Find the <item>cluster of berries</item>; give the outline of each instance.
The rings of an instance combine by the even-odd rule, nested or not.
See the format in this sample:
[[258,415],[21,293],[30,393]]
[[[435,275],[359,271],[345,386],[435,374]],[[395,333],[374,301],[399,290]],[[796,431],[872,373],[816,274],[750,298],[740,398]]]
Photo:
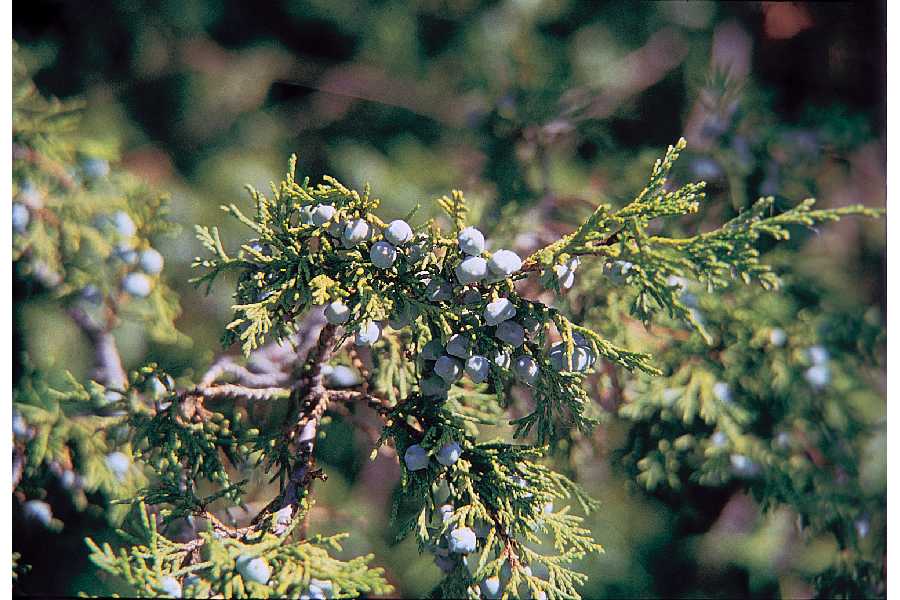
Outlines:
[[164,259],[161,253],[152,247],[148,247],[142,250],[137,249],[137,227],[129,215],[123,211],[117,211],[111,215],[98,218],[95,222],[101,230],[111,228],[118,239],[112,256],[126,265],[134,269],[125,274],[121,284],[123,291],[137,298],[145,298],[150,295],[155,284],[155,278],[162,272],[164,265]]

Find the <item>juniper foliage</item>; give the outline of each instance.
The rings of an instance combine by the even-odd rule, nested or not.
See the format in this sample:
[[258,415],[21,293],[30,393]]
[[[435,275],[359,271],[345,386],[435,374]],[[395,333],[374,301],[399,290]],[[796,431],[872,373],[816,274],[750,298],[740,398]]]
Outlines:
[[[821,424],[818,402],[793,403],[801,377],[815,388],[825,388],[821,354],[800,352],[813,342],[800,326],[781,321],[783,355],[754,356],[775,329],[759,330],[760,315],[748,309],[735,313],[721,297],[735,292],[732,283],[759,282],[770,295],[780,282],[756,249],[762,236],[784,241],[793,227],[806,227],[852,214],[877,216],[864,206],[817,210],[810,199],[781,212],[768,197],[714,231],[683,237],[664,236],[660,224],[701,210],[704,183],[671,186],[670,172],[686,144],[682,139],[654,164],[645,187],[625,206],[600,205],[573,232],[521,259],[512,252],[460,244],[459,234],[472,224],[464,194],[455,190],[435,203],[445,214],[426,219],[410,213],[411,239],[382,240],[387,224],[376,215],[380,202],[367,187],[360,193],[327,176],[317,185],[295,176],[295,157],[284,179],[265,193],[249,188],[253,209],[249,214],[233,203],[222,208],[251,231],[233,252],[214,226],[196,228],[207,255],[196,259],[197,283],[211,291],[223,272],[235,274],[234,317],[225,328],[224,345],[240,344],[247,363],[223,356],[197,381],[175,381],[153,364],[124,377],[108,337],[121,318],[132,316],[172,341],[177,305],[151,261],[140,261],[154,236],[170,231],[162,201],[92,164],[84,179],[71,175],[79,150],[64,141],[67,109],[39,98],[20,72],[17,87],[14,137],[16,196],[29,217],[14,237],[18,265],[56,296],[85,331],[96,331],[97,380],[50,385],[42,373],[30,372],[16,391],[16,496],[24,503],[43,498],[49,477],[71,480],[73,501],[83,508],[88,492],[131,507],[119,548],[87,541],[96,568],[117,577],[137,596],[352,597],[393,591],[373,555],[341,560],[341,536],[307,536],[312,483],[326,475],[316,467],[316,445],[329,412],[370,407],[383,421],[373,449],[392,448],[404,469],[393,513],[398,538],[414,535],[422,552],[430,552],[445,576],[432,592],[434,597],[577,598],[586,579],[577,562],[604,549],[583,520],[598,504],[548,459],[599,423],[588,379],[599,373],[633,378],[619,417],[636,423],[626,462],[646,488],[679,487],[685,478],[710,486],[736,476],[767,505],[790,504],[818,531],[832,530],[857,543],[846,525],[867,509],[833,501],[834,492],[803,456],[802,435],[854,435],[867,428],[839,403]],[[233,474],[256,469],[278,482],[278,494],[245,527],[226,522],[219,511],[242,503],[246,482]],[[615,318],[623,307],[644,326],[683,324],[689,338],[669,340],[653,354],[629,345],[615,320],[600,319],[603,306]],[[562,302],[543,302],[533,281],[562,296],[577,268],[584,287],[605,277],[602,299],[576,286],[582,303],[601,308],[576,317]],[[267,423],[251,423],[245,406],[264,402],[278,408]],[[98,289],[103,311],[98,325],[84,305],[86,289]],[[360,374],[350,385],[334,379],[336,366],[351,364]],[[825,589],[844,581],[832,572],[819,578]],[[769,443],[782,432],[789,434],[782,447]],[[734,363],[748,365],[736,378],[729,370]],[[512,437],[487,437],[488,428]]]

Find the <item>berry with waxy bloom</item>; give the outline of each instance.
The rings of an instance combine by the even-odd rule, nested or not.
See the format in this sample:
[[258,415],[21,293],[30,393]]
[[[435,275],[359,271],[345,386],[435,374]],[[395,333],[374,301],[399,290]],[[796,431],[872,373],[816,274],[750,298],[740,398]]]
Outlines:
[[336,210],[334,206],[325,204],[320,204],[314,208],[311,214],[312,221],[316,226],[320,227],[334,217]]
[[122,285],[124,291],[137,298],[145,298],[150,295],[153,287],[153,282],[148,276],[143,273],[134,272],[128,274],[123,278]]
[[124,479],[128,473],[131,465],[131,459],[124,453],[117,451],[106,455],[105,462],[107,466],[117,479]]
[[732,403],[732,394],[729,386],[726,382],[718,381],[713,386],[712,391],[715,398],[721,402],[726,403]]
[[513,366],[513,370],[517,379],[527,385],[532,386],[537,380],[539,373],[539,369],[534,359],[526,355],[524,355],[517,358]]
[[436,375],[433,375],[420,382],[420,386],[423,396],[428,397],[445,397],[449,391],[449,387],[446,381],[442,378]]
[[454,334],[449,339],[446,348],[447,353],[458,358],[466,359],[471,355],[470,346],[470,340],[468,337],[458,334]]
[[380,326],[375,321],[367,321],[360,326],[356,333],[355,340],[355,344],[358,346],[369,346],[374,344],[380,338],[381,330]]
[[452,294],[452,288],[447,282],[439,278],[435,278],[428,281],[426,285],[425,295],[428,300],[432,302],[438,302],[451,300]]
[[496,337],[502,341],[515,347],[519,347],[524,343],[525,337],[524,327],[513,321],[504,321],[498,325],[495,334]]
[[[325,380],[327,387],[336,389],[352,387],[362,383],[362,379],[357,371],[350,367],[343,365],[336,365],[327,372],[325,376]],[[324,368],[331,365],[323,365],[323,372]]]
[[770,343],[776,346],[780,347],[784,345],[787,340],[787,335],[784,330],[779,328],[774,328],[776,329],[771,330],[769,337]]
[[117,211],[113,216],[113,223],[117,231],[122,237],[129,238],[134,236],[137,231],[135,223],[127,213],[123,211]]
[[404,461],[407,468],[411,471],[421,470],[427,468],[429,461],[429,457],[427,452],[420,444],[415,444],[408,447],[404,455]]
[[485,239],[482,233],[476,227],[467,227],[458,234],[457,238],[461,251],[472,256],[479,256],[484,252],[485,246]]
[[176,579],[170,576],[166,576],[160,580],[158,586],[161,591],[169,596],[176,598],[182,598],[182,586]]
[[453,506],[449,504],[444,504],[439,507],[439,513],[441,517],[441,522],[445,523],[450,520],[453,516],[454,510]]
[[86,176],[91,179],[97,179],[105,177],[109,174],[110,168],[108,160],[92,158],[84,161],[82,168]]
[[497,325],[516,316],[517,311],[514,305],[506,298],[500,298],[487,304],[483,314],[486,325]]
[[449,384],[453,383],[459,379],[462,375],[462,363],[457,359],[447,355],[443,355],[437,359],[434,368],[435,373],[443,379]]
[[462,303],[467,306],[477,304],[481,301],[481,295],[479,291],[472,289],[468,289],[463,295],[462,299]]
[[254,557],[243,555],[237,558],[236,562],[236,566],[239,573],[245,580],[262,584],[266,584],[269,580],[271,576],[271,569],[264,559],[260,557]]
[[327,580],[322,580],[314,578],[310,578],[309,591],[311,600],[315,598],[319,600],[329,599],[333,597],[334,593],[332,581]]
[[25,232],[30,221],[30,214],[28,208],[23,204],[16,202],[14,202],[12,206],[12,224],[14,231],[21,233]]
[[826,348],[820,345],[809,347],[807,352],[810,360],[814,365],[818,365],[827,363],[829,359],[829,354]]
[[159,274],[163,269],[164,263],[164,259],[160,252],[153,248],[149,248],[141,252],[139,261],[141,269],[146,273],[153,275]]
[[326,307],[324,313],[326,319],[329,324],[338,325],[345,323],[350,319],[350,309],[340,300],[335,300]]
[[465,371],[474,383],[481,383],[488,378],[490,371],[490,364],[487,358],[476,354],[468,359],[465,366]]
[[485,278],[488,274],[487,261],[479,256],[472,256],[465,259],[455,267],[456,277],[460,284],[464,285],[478,282]]
[[388,269],[395,263],[397,256],[397,249],[389,243],[384,241],[379,241],[372,245],[369,255],[372,262],[377,268],[384,269]]
[[52,508],[48,503],[40,500],[30,500],[24,503],[23,510],[24,516],[28,519],[39,523],[44,526],[49,526],[52,521]]
[[515,252],[507,250],[499,250],[492,255],[488,265],[489,270],[495,275],[503,277],[507,277],[518,271],[522,265],[522,260]]
[[831,377],[829,368],[827,364],[816,364],[805,371],[804,376],[807,381],[815,388],[824,388],[830,381]]
[[403,245],[412,239],[413,233],[409,224],[402,220],[393,220],[384,231],[384,236],[387,241],[396,246]]
[[369,224],[363,219],[354,219],[347,223],[343,230],[341,238],[343,244],[345,248],[351,248],[366,240],[369,236],[370,230]]
[[553,271],[556,277],[560,289],[570,289],[574,284],[576,270],[580,264],[578,257],[573,257],[564,263],[553,267]]
[[496,576],[485,578],[479,585],[483,597],[493,600],[501,597],[503,588],[500,578]]
[[[577,372],[584,371],[591,367],[595,361],[595,357],[593,351],[590,347],[581,345],[575,345],[571,357],[571,371]],[[551,347],[549,355],[550,362],[554,369],[561,372],[570,370],[568,359],[566,355],[566,346],[565,342],[559,342]]]
[[477,541],[475,533],[471,528],[465,527],[460,527],[451,531],[448,537],[448,546],[451,552],[459,554],[466,554],[474,552],[477,546]]
[[439,463],[445,466],[451,466],[457,462],[461,455],[462,449],[459,443],[455,442],[451,442],[444,445],[438,453],[436,458]]

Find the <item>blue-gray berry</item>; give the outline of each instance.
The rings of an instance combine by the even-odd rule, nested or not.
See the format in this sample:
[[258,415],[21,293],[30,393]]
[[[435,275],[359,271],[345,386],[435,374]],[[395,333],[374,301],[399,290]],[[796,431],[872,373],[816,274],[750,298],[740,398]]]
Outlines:
[[531,386],[535,384],[538,378],[539,372],[538,364],[529,356],[524,355],[517,358],[513,366],[513,370],[515,375],[518,380],[527,385]]
[[360,326],[356,333],[355,340],[355,344],[358,346],[369,346],[374,344],[380,338],[381,330],[379,324],[373,321],[367,321]]
[[362,383],[362,379],[357,371],[350,367],[343,365],[336,365],[325,377],[327,387],[336,389],[352,387]]
[[829,359],[829,354],[826,348],[820,345],[816,345],[809,348],[807,352],[810,360],[814,365],[819,365],[827,363]]
[[23,510],[24,516],[30,520],[36,521],[45,526],[49,526],[52,521],[52,508],[48,503],[38,500],[30,500],[24,503]]
[[575,277],[574,271],[568,269],[563,265],[555,265],[553,268],[560,290],[565,290],[569,289],[574,285]]
[[516,316],[517,312],[515,306],[506,298],[500,298],[487,304],[483,314],[486,325],[497,325]]
[[153,275],[159,274],[163,270],[164,264],[164,259],[161,253],[153,248],[149,248],[141,252],[139,260],[141,269],[146,273]]
[[135,223],[127,213],[123,211],[117,211],[113,216],[113,223],[120,236],[127,238],[134,236],[137,230]]
[[779,328],[775,328],[770,331],[769,339],[771,344],[780,347],[784,345],[787,340],[787,335],[784,330]]
[[514,321],[504,321],[498,325],[495,334],[496,337],[502,341],[515,347],[519,347],[524,343],[525,335],[523,327]]
[[459,379],[462,375],[462,363],[457,359],[447,355],[443,355],[437,359],[434,368],[435,373],[443,379],[449,384],[451,384]]
[[174,578],[170,576],[166,576],[159,580],[158,588],[165,594],[170,597],[177,598],[181,598],[183,593],[181,584]]
[[320,227],[334,217],[336,210],[334,206],[324,204],[320,204],[315,207],[311,215],[312,221],[315,225]]
[[477,546],[477,541],[475,533],[471,528],[465,527],[460,527],[451,531],[448,537],[448,547],[451,552],[459,554],[466,554],[474,552]]
[[28,208],[23,204],[16,202],[14,202],[12,206],[12,225],[15,232],[24,233],[27,229],[30,219],[30,214]]
[[334,325],[339,325],[347,322],[350,317],[350,309],[340,300],[335,300],[328,305],[324,310],[324,314],[328,323]]
[[153,282],[145,273],[133,272],[126,275],[123,279],[122,286],[124,291],[137,298],[144,298],[150,295],[153,287]]
[[421,470],[427,468],[429,461],[429,457],[427,452],[420,444],[415,444],[409,447],[408,447],[404,455],[404,461],[408,470],[413,471]]
[[483,597],[492,600],[500,598],[504,587],[501,583],[500,578],[496,576],[492,576],[485,579],[481,582],[479,586]]
[[759,466],[747,456],[740,454],[731,454],[730,459],[733,472],[740,477],[754,477],[759,471]]
[[131,245],[130,243],[119,243],[115,245],[113,252],[113,256],[130,265],[136,265],[139,259],[138,254]]
[[488,264],[490,271],[498,276],[507,277],[518,271],[522,265],[522,260],[515,252],[507,250],[499,250],[494,252]]
[[403,245],[412,239],[413,233],[409,224],[402,220],[393,220],[384,231],[384,236],[387,241],[396,246]]
[[236,563],[237,570],[243,579],[262,584],[266,584],[269,580],[271,576],[271,569],[263,558],[243,555],[237,558]]
[[480,383],[484,381],[488,378],[490,371],[490,364],[487,358],[479,355],[476,355],[469,358],[466,363],[465,370],[466,374],[471,378],[474,383]]
[[456,277],[460,284],[465,285],[478,282],[485,278],[488,272],[487,263],[483,258],[476,256],[470,256],[456,266],[455,271]]
[[370,231],[369,224],[363,219],[354,219],[347,223],[342,233],[342,242],[345,248],[351,248],[363,242],[368,238]]
[[477,256],[483,253],[485,248],[485,239],[483,235],[477,228],[472,227],[468,227],[459,232],[457,237],[460,249],[466,254],[473,256]]
[[116,451],[109,454],[105,457],[105,461],[106,465],[116,478],[120,480],[124,479],[127,475],[131,466],[131,460],[126,454]]
[[804,374],[804,376],[809,383],[815,388],[824,388],[830,381],[831,377],[829,368],[827,364],[817,364],[809,368]]
[[110,167],[108,161],[94,158],[92,159],[85,160],[81,167],[88,178],[95,179],[106,177],[110,171]]
[[730,388],[726,382],[718,381],[713,386],[712,391],[715,398],[719,401],[725,403],[732,403],[732,396]]
[[420,386],[423,396],[428,397],[434,397],[441,398],[446,397],[449,390],[449,386],[444,379],[436,375],[433,375],[420,381]]
[[[595,357],[591,348],[583,345],[575,345],[573,349],[571,360],[571,371],[579,372],[584,371],[591,367],[595,361]],[[551,347],[549,354],[550,362],[554,369],[561,372],[570,370],[568,358],[566,355],[566,346],[565,342],[559,342]]]
[[12,429],[15,436],[23,438],[27,436],[29,429],[26,421],[19,411],[13,409],[12,425]]
[[447,353],[453,356],[463,359],[467,359],[471,354],[470,346],[471,344],[470,337],[458,334],[454,334],[449,339],[446,348]]
[[[332,582],[328,580],[320,580],[315,578],[311,578],[309,586],[310,592],[310,598],[329,599],[333,597],[334,591]],[[313,595],[315,590],[318,590],[317,595]]]
[[481,300],[481,293],[477,290],[473,289],[469,289],[463,294],[462,301],[463,304],[469,306],[479,303]]
[[455,442],[450,442],[442,447],[436,457],[437,461],[444,466],[451,466],[457,462],[461,455],[462,449],[459,443]]
[[440,513],[442,523],[445,523],[452,519],[454,514],[454,507],[449,504],[444,504],[439,507],[439,515]]
[[425,295],[428,300],[432,302],[438,302],[451,300],[452,294],[452,288],[447,282],[439,278],[429,279],[426,285]]
[[377,268],[384,269],[388,269],[395,263],[397,256],[397,249],[391,244],[385,241],[379,241],[372,245],[369,255],[372,262]]

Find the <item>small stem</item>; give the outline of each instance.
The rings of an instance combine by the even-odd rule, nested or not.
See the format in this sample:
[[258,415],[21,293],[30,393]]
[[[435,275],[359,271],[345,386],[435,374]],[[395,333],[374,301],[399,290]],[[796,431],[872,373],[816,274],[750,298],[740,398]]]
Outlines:
[[95,380],[107,387],[123,389],[127,386],[127,376],[122,366],[121,360],[114,337],[109,330],[93,322],[86,312],[80,308],[73,306],[68,309],[68,314],[85,334],[93,346],[95,362]]

